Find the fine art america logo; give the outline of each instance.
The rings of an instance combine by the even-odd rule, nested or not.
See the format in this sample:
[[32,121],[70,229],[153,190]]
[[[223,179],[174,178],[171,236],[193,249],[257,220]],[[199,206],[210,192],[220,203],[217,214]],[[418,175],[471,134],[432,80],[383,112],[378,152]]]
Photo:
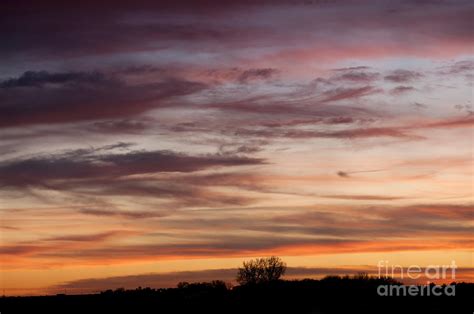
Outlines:
[[392,265],[386,260],[378,261],[378,278],[397,278],[401,280],[413,280],[418,281],[425,278],[427,285],[379,285],[377,289],[378,296],[455,296],[455,285],[438,285],[431,283],[433,281],[450,279],[454,281],[457,266],[454,260],[448,265],[430,265],[426,267],[421,267],[418,265],[412,265],[408,267],[404,267],[399,265]]

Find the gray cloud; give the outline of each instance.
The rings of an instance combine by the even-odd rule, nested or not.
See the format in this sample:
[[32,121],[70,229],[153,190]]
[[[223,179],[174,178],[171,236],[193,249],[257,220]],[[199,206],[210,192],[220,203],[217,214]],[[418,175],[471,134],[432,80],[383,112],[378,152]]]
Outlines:
[[414,71],[407,70],[403,70],[399,69],[401,70],[396,70],[389,74],[384,77],[385,80],[396,83],[405,83],[412,82],[419,79],[423,77],[421,73]]
[[260,69],[259,68],[255,69],[250,69],[243,72],[239,75],[238,80],[243,83],[244,83],[257,79],[268,79],[275,75],[275,74],[279,72],[275,69],[269,68],[264,68]]
[[123,143],[96,149],[81,149],[50,155],[43,155],[0,162],[0,184],[4,186],[15,186],[42,185],[54,180],[109,179],[114,179],[124,176],[139,174],[165,172],[191,172],[214,167],[256,165],[264,163],[261,159],[233,156],[208,155],[194,156],[168,151],[132,151],[124,153],[104,153],[99,151],[125,147]]
[[106,80],[106,77],[101,72],[74,72],[54,73],[50,73],[46,71],[27,71],[17,78],[13,78],[0,82],[0,88],[36,87],[43,87],[48,84],[55,84],[59,85],[68,84],[95,84],[100,83]]
[[379,73],[373,72],[351,71],[345,71],[345,72],[333,78],[330,79],[333,81],[346,81],[354,83],[369,83],[375,81],[380,75]]
[[458,61],[454,63],[440,68],[438,72],[439,74],[448,75],[457,75],[462,74],[471,75],[471,78],[474,70],[474,61],[472,60],[461,60],[463,61]]
[[417,89],[413,88],[415,87],[409,86],[398,86],[390,90],[390,93],[394,95],[400,95],[406,93],[411,92]]
[[155,108],[170,106],[170,102],[173,98],[199,92],[206,88],[205,84],[174,78],[160,78],[151,83],[129,84],[115,76],[111,76],[98,72],[78,72],[50,73],[42,70],[41,72],[27,72],[15,79],[9,79],[1,83],[0,94],[0,113],[0,127],[10,127],[37,124],[60,123],[117,118],[129,118]]

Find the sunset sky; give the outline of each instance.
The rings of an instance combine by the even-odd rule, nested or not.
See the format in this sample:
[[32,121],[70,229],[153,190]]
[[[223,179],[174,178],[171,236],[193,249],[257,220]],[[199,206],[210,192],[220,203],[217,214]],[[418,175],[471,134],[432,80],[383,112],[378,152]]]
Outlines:
[[233,270],[248,258],[277,255],[287,262],[294,277],[315,277],[329,273],[351,273],[376,267],[379,259],[402,265],[450,264],[453,259],[460,268],[458,279],[473,281],[474,174],[473,43],[474,1],[307,1],[303,0],[249,1],[75,1],[2,1],[0,7],[0,287],[6,295],[55,293],[59,291],[88,292],[123,286],[169,286],[180,280],[207,280],[233,277]]

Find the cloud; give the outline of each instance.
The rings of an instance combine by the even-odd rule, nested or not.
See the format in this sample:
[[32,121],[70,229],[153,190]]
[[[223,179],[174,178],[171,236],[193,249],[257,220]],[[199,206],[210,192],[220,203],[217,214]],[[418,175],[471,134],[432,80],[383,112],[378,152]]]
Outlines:
[[[306,231],[306,237],[311,236],[310,240],[301,236],[275,240],[275,237],[242,237],[225,242],[205,242],[184,243],[176,242],[171,245],[157,244],[102,245],[94,248],[85,246],[72,248],[63,246],[44,246],[30,250],[22,246],[11,249],[6,254],[0,247],[0,254],[23,255],[23,258],[46,258],[51,264],[68,262],[72,265],[96,265],[128,263],[138,261],[172,260],[190,258],[231,257],[261,256],[270,255],[299,255],[359,252],[381,252],[442,249],[465,249],[469,248],[469,243],[458,238],[447,240],[427,240],[422,243],[418,240],[402,238],[395,240],[376,240],[375,237],[383,232],[372,227],[365,231],[361,228],[349,228],[344,235],[348,237],[352,234],[365,235],[366,240],[338,239],[313,239],[317,235],[316,228],[329,235],[336,237],[338,232],[344,231],[344,228],[325,228],[309,226],[266,226],[255,229],[276,234],[294,233]],[[418,235],[428,235],[429,229],[419,230]],[[387,234],[391,235],[402,234],[389,229]],[[468,231],[465,227],[462,235],[466,236]],[[449,229],[445,227],[445,234],[449,234]]]
[[227,83],[250,84],[260,81],[269,83],[268,82],[276,76],[280,71],[274,68],[245,68],[235,67],[229,68],[224,67],[220,68],[216,68],[208,70],[197,70],[197,73],[195,75],[204,81],[210,81],[217,84]]
[[130,232],[124,231],[108,231],[110,232],[106,232],[94,234],[69,235],[60,236],[52,237],[41,241],[65,242],[101,242],[120,234],[130,234]]
[[[156,42],[166,42],[175,40],[194,41],[204,40],[209,41],[238,37],[238,35],[230,36],[229,32],[222,31],[205,24],[183,24],[178,21],[139,23],[133,23],[133,17],[148,12],[161,13],[166,12],[170,13],[170,7],[159,3],[153,4],[147,1],[141,1],[131,5],[124,2],[116,3],[113,9],[105,10],[94,5],[89,1],[85,1],[82,6],[60,4],[55,1],[48,1],[42,6],[38,6],[31,2],[26,10],[21,6],[12,7],[7,4],[2,4],[2,11],[9,14],[4,16],[5,28],[18,30],[14,33],[5,31],[1,33],[5,40],[6,45],[0,49],[0,54],[12,59],[15,51],[30,58],[77,57],[88,55],[102,55],[119,51],[126,52],[134,52],[146,49],[156,49]],[[47,34],[55,31],[56,36],[39,36],[43,34]],[[47,13],[48,19],[40,19]],[[65,25],[65,28],[58,28],[57,25]]]
[[301,139],[322,138],[347,139],[381,138],[386,137],[393,138],[420,139],[421,137],[410,134],[399,128],[381,127],[366,128],[355,128],[337,131],[327,131],[305,130],[298,129],[280,130],[259,130],[241,129],[236,131],[236,135],[243,136],[254,136],[266,138],[286,138],[293,139],[297,138]]
[[[223,206],[244,206],[259,200],[255,197],[227,192],[228,193],[220,192],[214,189],[219,187],[218,182],[214,181],[204,182],[200,185],[191,177],[187,179],[177,180],[177,182],[169,182],[174,178],[156,178],[152,180],[143,179],[139,180],[130,180],[124,179],[114,182],[111,180],[98,180],[83,182],[73,182],[60,185],[48,185],[48,188],[75,192],[77,194],[87,196],[107,197],[108,196],[122,196],[141,197],[142,200],[150,198],[156,201],[161,200],[158,212],[142,212],[132,213],[120,211],[116,216],[113,212],[108,216],[115,216],[125,218],[149,218],[156,217],[163,214],[162,210],[182,208],[212,207]],[[229,175],[235,181],[229,186],[240,187],[239,175]],[[105,217],[105,211],[88,211],[88,213],[103,214]]]
[[[201,51],[221,53],[230,47],[246,56],[248,47],[259,48],[267,55],[269,50],[283,50],[287,47],[304,47],[317,43],[312,56],[317,59],[339,58],[346,53],[346,58],[371,55],[374,49],[378,55],[388,56],[426,52],[433,52],[433,47],[444,47],[435,52],[455,55],[461,49],[467,49],[470,37],[469,24],[473,6],[469,1],[460,0],[453,3],[438,2],[400,1],[396,2],[384,1],[378,6],[367,0],[357,4],[340,2],[308,5],[303,1],[274,1],[270,4],[265,1],[204,1],[153,2],[137,1],[132,4],[121,1],[111,6],[98,7],[91,1],[84,1],[81,6],[48,1],[40,6],[31,0],[26,7],[2,4],[4,26],[0,35],[4,42],[0,50],[1,55],[8,58],[38,58],[71,57],[151,51],[164,51],[171,47],[177,50],[192,52],[198,43]],[[380,29],[391,36],[381,36]],[[41,36],[55,31],[55,36]],[[420,10],[424,14],[414,14],[414,10]],[[57,24],[68,26],[58,29]],[[282,42],[289,44],[281,48]],[[46,14],[49,19],[41,19]],[[167,16],[166,20],[157,17]]]
[[354,67],[349,67],[339,68],[333,69],[333,71],[338,72],[346,72],[359,71],[363,71],[371,69],[371,67],[367,66],[352,66]]
[[43,124],[60,123],[130,117],[156,108],[170,105],[169,101],[174,98],[199,92],[206,88],[205,84],[172,78],[165,78],[151,83],[129,84],[115,77],[111,77],[97,72],[92,73],[78,72],[51,73],[43,71],[44,72],[26,72],[18,78],[4,81],[0,90],[0,110],[2,114],[0,118],[0,127],[10,127],[37,124]]
[[345,72],[335,77],[331,78],[331,81],[335,81],[337,80],[342,81],[346,81],[354,83],[370,83],[376,80],[380,75],[381,74],[373,72],[351,71],[345,71]]
[[[404,216],[410,219],[419,220],[427,219],[427,221],[432,220],[440,221],[445,220],[458,220],[459,222],[466,221],[470,221],[474,218],[473,214],[474,204],[419,204],[402,207],[398,207],[396,211],[384,213],[385,216],[390,217],[395,220],[400,219]],[[449,226],[445,227],[449,229]]]
[[35,245],[3,245],[5,246],[0,246],[0,255],[21,255],[30,254],[35,252],[41,249],[41,248]]
[[158,211],[153,212],[149,211],[136,211],[138,210],[130,211],[126,211],[110,210],[95,208],[83,208],[78,211],[83,214],[96,216],[103,217],[115,217],[133,219],[143,219],[161,217],[165,216],[164,212]]
[[412,82],[419,79],[423,77],[424,76],[420,73],[415,71],[405,70],[395,70],[390,74],[385,76],[384,79],[391,82],[398,83],[405,83]]
[[41,71],[37,72],[33,71],[27,71],[17,78],[13,78],[0,82],[0,88],[36,87],[43,87],[48,84],[55,84],[59,85],[70,84],[96,84],[106,80],[105,76],[99,72],[74,72],[54,73],[50,73],[46,71]]
[[[56,191],[69,200],[81,205],[79,212],[83,214],[122,219],[132,219],[153,218],[166,216],[172,209],[213,207],[222,206],[245,206],[258,201],[259,197],[242,193],[219,190],[219,187],[225,186],[237,189],[251,189],[258,186],[242,168],[240,173],[230,172],[212,175],[205,175],[198,172],[221,169],[232,170],[233,167],[258,166],[266,163],[264,159],[246,157],[229,153],[225,154],[190,155],[171,151],[146,151],[130,150],[132,143],[118,143],[95,148],[80,149],[52,154],[21,158],[0,162],[0,185],[7,191],[19,191],[43,202],[41,195],[47,191]],[[158,206],[152,210],[122,210],[114,204],[117,197],[124,199],[128,198],[135,203],[155,202]]]
[[60,235],[41,239],[36,239],[33,241],[24,241],[4,246],[0,246],[0,255],[10,258],[12,256],[25,257],[30,256],[34,257],[43,254],[53,254],[56,252],[63,250],[71,250],[90,249],[102,245],[110,239],[116,240],[121,238],[139,234],[139,232],[128,230],[112,230],[104,232],[88,234],[70,234]]
[[332,102],[336,101],[352,99],[356,99],[365,96],[374,94],[380,91],[371,86],[363,86],[365,87],[351,88],[339,88],[327,91],[323,93],[323,97],[322,102]]
[[320,137],[337,138],[359,138],[380,137],[384,137],[407,138],[413,138],[413,136],[407,134],[402,131],[395,128],[386,128],[382,127],[378,128],[374,127],[372,128],[364,128],[352,129],[340,131],[326,132],[322,132],[318,134]]
[[89,126],[91,132],[100,132],[116,134],[125,133],[141,133],[145,131],[151,127],[152,121],[144,119],[118,119],[116,120],[108,120],[95,122]]
[[4,186],[22,186],[47,184],[60,180],[110,180],[131,175],[167,172],[191,172],[216,167],[224,167],[254,165],[264,164],[264,160],[246,157],[213,155],[191,156],[186,154],[169,151],[132,151],[124,153],[97,153],[103,150],[110,150],[118,147],[123,148],[125,144],[119,144],[93,149],[81,149],[50,155],[43,155],[0,162],[0,184]]
[[346,172],[342,171],[338,171],[337,174],[339,176],[343,178],[348,178],[349,176],[350,175]]
[[367,121],[362,118],[355,118],[348,116],[337,116],[333,117],[329,117],[325,118],[325,117],[314,118],[298,119],[294,119],[290,120],[284,119],[274,121],[265,122],[261,125],[268,128],[273,128],[292,127],[306,125],[315,125],[319,124],[323,125],[327,124],[328,125],[349,124],[358,123],[363,123]]
[[376,169],[372,170],[367,170],[349,171],[339,171],[338,170],[337,175],[344,178],[348,178],[352,176],[352,174],[363,173],[371,173],[384,171],[384,169]]
[[412,104],[414,105],[413,106],[417,108],[418,109],[425,109],[429,107],[425,104],[417,102],[416,102]]
[[441,120],[433,122],[429,122],[421,125],[421,128],[456,128],[461,127],[459,128],[468,127],[473,127],[474,125],[474,117],[470,115],[466,117],[465,117],[450,119]]
[[[281,94],[265,94],[253,97],[248,97],[241,99],[217,102],[205,102],[199,107],[221,111],[225,113],[228,111],[251,115],[247,124],[258,122],[264,124],[271,119],[268,115],[280,116],[285,119],[302,120],[328,118],[337,118],[341,116],[349,116],[359,119],[366,119],[379,116],[379,111],[361,106],[341,104],[337,106],[328,103],[341,100],[354,101],[364,96],[379,92],[380,91],[368,86],[353,88],[334,88],[332,85],[330,89],[315,87],[313,83],[309,83],[285,93]],[[226,119],[232,119],[232,116],[227,116]]]
[[441,67],[439,71],[438,72],[439,74],[448,75],[455,75],[464,74],[471,75],[472,77],[472,73],[474,70],[474,61],[472,60],[461,60],[463,61],[458,61],[450,65],[445,66]]
[[[364,199],[379,202],[373,205],[351,206],[332,206],[319,204],[312,207],[293,207],[275,211],[273,207],[265,209],[269,214],[264,216],[261,212],[250,209],[245,211],[241,209],[228,211],[214,210],[203,216],[203,211],[184,211],[155,220],[146,220],[148,228],[140,228],[141,232],[109,230],[94,234],[59,234],[49,238],[37,239],[33,242],[11,243],[0,247],[0,254],[6,256],[15,256],[26,260],[39,258],[45,259],[52,264],[68,261],[77,265],[126,263],[136,261],[194,258],[259,256],[266,255],[296,255],[353,252],[380,252],[406,250],[467,249],[472,243],[467,238],[471,233],[469,223],[472,219],[473,205],[469,203],[397,205],[387,205],[386,201],[392,201],[394,197],[382,195],[363,195]],[[337,197],[349,197],[358,200],[358,195],[333,195]],[[103,212],[82,212],[94,215],[99,219]],[[159,233],[150,231],[159,225]],[[137,218],[146,218],[137,216],[132,218],[129,224]],[[103,217],[109,219],[114,216],[107,214]],[[166,238],[165,242],[157,240]]]
[[414,87],[410,86],[398,86],[390,90],[390,93],[393,95],[399,95],[416,90]]
[[70,250],[54,247],[42,247],[35,254],[53,259],[64,260],[74,260],[78,263],[89,261],[94,264],[101,263],[108,261],[115,263],[126,260],[130,261],[137,260],[143,260],[160,258],[162,259],[169,258],[176,259],[186,257],[198,257],[241,256],[243,252],[248,252],[244,255],[253,255],[261,253],[281,250],[298,245],[306,245],[311,246],[319,250],[336,251],[346,251],[351,244],[357,245],[357,243],[362,244],[362,242],[353,240],[327,239],[306,239],[302,237],[282,238],[276,239],[272,237],[227,236],[225,240],[212,237],[204,238],[200,238],[200,241],[188,242],[178,242],[167,244],[126,244],[110,245],[99,247],[93,247]]
[[250,69],[243,72],[239,75],[238,80],[243,83],[258,79],[268,79],[275,75],[278,71],[276,69],[268,68],[264,68],[260,69]]
[[[372,195],[348,195],[343,194],[339,195],[322,195],[321,197],[325,198],[329,198],[347,200],[353,200],[372,201],[390,201],[404,199],[404,197],[394,196]],[[342,177],[348,177],[347,173],[342,172],[338,172],[338,175]]]
[[[336,130],[329,129],[323,130],[318,130],[306,128],[291,128],[294,126],[314,123],[318,122],[314,120],[296,120],[291,123],[271,123],[258,128],[239,128],[234,131],[236,136],[255,137],[268,139],[275,138],[300,139],[331,138],[336,139],[357,139],[380,138],[395,138],[409,140],[422,140],[426,137],[414,133],[414,131],[418,131],[426,129],[437,129],[460,128],[470,127],[474,125],[474,121],[472,116],[457,118],[449,118],[444,120],[422,121],[416,124],[411,124],[386,127],[365,127],[354,127]],[[328,120],[322,119],[317,120],[328,125],[351,121],[345,119],[338,121],[337,117]]]

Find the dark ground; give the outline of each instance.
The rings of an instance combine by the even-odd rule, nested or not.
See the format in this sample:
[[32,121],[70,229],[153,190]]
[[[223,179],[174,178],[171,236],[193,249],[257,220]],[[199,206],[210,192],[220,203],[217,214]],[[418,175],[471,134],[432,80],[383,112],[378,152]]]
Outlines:
[[125,290],[121,289],[105,291],[99,294],[83,295],[66,295],[31,297],[0,297],[0,314],[21,313],[263,313],[450,313],[474,313],[474,284],[458,283],[455,290],[456,296],[381,297],[377,295],[377,287],[381,284],[394,283],[393,281],[373,278],[350,278],[332,277],[319,280],[280,281],[250,286],[239,286],[229,289],[223,282],[180,284],[178,288],[162,289],[139,288],[135,290]]

